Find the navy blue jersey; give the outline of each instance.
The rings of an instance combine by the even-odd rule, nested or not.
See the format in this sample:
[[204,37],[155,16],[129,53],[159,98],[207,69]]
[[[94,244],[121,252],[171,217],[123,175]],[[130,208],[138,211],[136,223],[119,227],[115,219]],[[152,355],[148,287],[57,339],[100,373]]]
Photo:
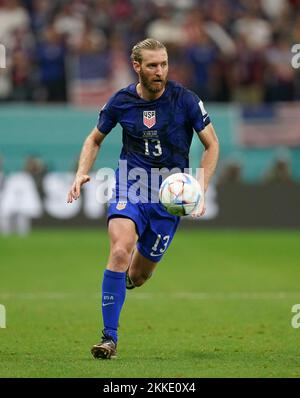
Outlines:
[[204,129],[210,122],[209,117],[205,111],[201,102],[197,95],[177,83],[169,81],[162,96],[156,100],[146,101],[137,94],[136,84],[132,84],[114,94],[100,112],[99,119],[97,126],[98,130],[105,134],[109,133],[118,122],[123,127],[123,146],[120,158],[128,160],[128,167],[141,167],[148,171],[153,167],[165,167],[169,168],[178,167],[183,170],[189,165],[188,160],[189,150],[193,135],[193,128],[197,133]]
[[[137,94],[136,84],[132,84],[113,95],[100,112],[97,127],[100,132],[108,134],[119,122],[123,129],[122,138],[123,146],[119,159],[127,160],[128,173],[132,168],[143,168],[150,176],[151,168],[166,169],[178,168],[182,171],[189,166],[189,151],[193,136],[193,130],[200,132],[211,122],[202,102],[197,95],[176,82],[168,81],[164,92],[158,99],[151,101],[144,100]],[[116,174],[118,185],[118,170]]]

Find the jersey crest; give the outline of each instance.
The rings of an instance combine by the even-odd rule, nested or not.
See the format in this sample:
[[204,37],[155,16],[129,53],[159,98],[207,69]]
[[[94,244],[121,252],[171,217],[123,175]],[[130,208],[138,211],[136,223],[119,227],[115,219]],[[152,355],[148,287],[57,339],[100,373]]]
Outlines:
[[144,111],[143,114],[143,123],[146,127],[151,128],[156,124],[156,111]]
[[117,204],[116,208],[117,210],[121,210],[125,209],[126,205],[127,205],[127,201],[119,201]]

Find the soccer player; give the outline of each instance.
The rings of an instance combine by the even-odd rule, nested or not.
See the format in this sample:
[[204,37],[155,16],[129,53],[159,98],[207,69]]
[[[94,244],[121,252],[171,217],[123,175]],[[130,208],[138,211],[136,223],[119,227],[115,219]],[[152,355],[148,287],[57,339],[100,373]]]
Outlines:
[[[138,43],[133,47],[131,57],[133,67],[138,76],[138,83],[132,84],[113,95],[100,111],[98,123],[84,142],[75,179],[66,200],[70,203],[79,198],[82,185],[90,180],[88,173],[92,166],[103,141],[118,122],[123,128],[123,145],[119,160],[127,161],[127,176],[135,168],[143,169],[150,177],[152,168],[160,169],[165,168],[169,169],[178,168],[182,171],[189,166],[189,152],[194,129],[205,149],[199,166],[204,169],[204,192],[206,191],[217,164],[219,149],[218,140],[211,122],[202,102],[197,95],[175,82],[167,80],[168,72],[168,56],[166,47],[159,41],[149,38]],[[95,358],[109,359],[116,357],[117,349],[119,319],[126,293],[126,288],[141,286],[151,275],[169,246],[178,226],[180,218],[167,213],[160,203],[152,203],[141,200],[137,203],[131,200],[129,189],[134,181],[123,177],[119,166],[116,172],[116,183],[113,197],[117,200],[111,200],[108,207],[108,232],[110,240],[110,251],[102,285],[102,314],[104,327],[101,341],[92,347],[91,352]],[[205,205],[196,209],[194,216],[202,216],[205,211]]]

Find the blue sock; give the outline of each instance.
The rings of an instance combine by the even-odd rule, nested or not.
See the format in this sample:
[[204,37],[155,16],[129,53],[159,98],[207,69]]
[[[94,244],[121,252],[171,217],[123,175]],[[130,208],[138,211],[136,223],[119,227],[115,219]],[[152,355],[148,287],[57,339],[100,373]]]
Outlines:
[[102,285],[102,312],[104,327],[104,333],[113,338],[116,344],[118,337],[117,335],[117,331],[119,320],[121,310],[125,299],[126,291],[126,272],[116,272],[105,269],[104,274]]

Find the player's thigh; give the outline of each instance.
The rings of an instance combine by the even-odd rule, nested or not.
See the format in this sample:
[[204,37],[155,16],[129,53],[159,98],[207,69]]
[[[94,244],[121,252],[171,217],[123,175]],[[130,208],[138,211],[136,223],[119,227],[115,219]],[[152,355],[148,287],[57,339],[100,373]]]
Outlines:
[[108,232],[110,240],[110,261],[112,258],[127,257],[131,255],[135,247],[138,236],[136,232],[136,227],[134,221],[128,218],[111,218],[108,223]]
[[143,233],[140,237],[137,243],[137,247],[140,253],[146,258],[151,261],[155,262],[159,262],[162,258],[164,254],[167,250],[176,232],[180,219],[179,217],[171,216],[167,215],[159,208],[154,205],[148,210],[149,214],[149,222]]
[[137,282],[140,281],[142,282],[148,279],[151,275],[155,269],[158,263],[159,262],[154,262],[145,257],[140,253],[138,249],[135,249],[131,262],[130,267],[130,274],[129,274],[132,279]]

